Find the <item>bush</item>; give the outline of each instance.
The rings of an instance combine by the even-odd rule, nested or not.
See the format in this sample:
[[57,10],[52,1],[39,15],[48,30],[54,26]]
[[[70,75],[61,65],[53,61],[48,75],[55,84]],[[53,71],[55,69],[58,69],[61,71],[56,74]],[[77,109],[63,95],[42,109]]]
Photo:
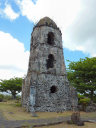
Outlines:
[[93,102],[96,103],[96,94],[93,98]]
[[91,98],[84,98],[79,100],[79,105],[80,103],[82,105],[82,109],[85,111],[86,108],[89,104],[91,100],[89,99]]
[[80,100],[85,98],[85,96],[80,94],[78,94],[78,103],[80,106]]
[[1,103],[4,99],[4,95],[2,94],[0,94],[0,101]]
[[17,100],[21,100],[21,96],[19,95],[17,95],[16,98]]
[[85,95],[78,94],[78,104],[82,106],[81,110],[85,111],[86,107],[90,104],[91,100],[91,99],[84,96]]
[[[0,94],[0,102],[5,101],[3,102],[8,101],[13,99],[11,95]],[[21,101],[21,96],[16,96],[16,100]]]
[[12,99],[12,97],[13,96],[9,95],[0,94],[0,102],[3,102],[4,100],[4,102]]
[[4,95],[4,101],[12,100],[12,96],[10,95]]
[[78,99],[82,99],[86,97],[85,96],[80,94],[78,94]]
[[88,105],[90,102],[91,101],[90,98],[83,98],[85,99],[80,99],[79,103],[80,101],[80,104]]
[[23,105],[20,103],[16,103],[15,106],[20,107]]

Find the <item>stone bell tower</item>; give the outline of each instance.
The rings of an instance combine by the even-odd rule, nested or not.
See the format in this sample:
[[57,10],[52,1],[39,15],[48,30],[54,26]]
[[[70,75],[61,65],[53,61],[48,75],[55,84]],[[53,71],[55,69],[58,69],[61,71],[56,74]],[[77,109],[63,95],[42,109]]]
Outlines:
[[45,17],[38,22],[34,28],[32,33],[31,36],[30,55],[29,59],[29,63],[28,72],[26,77],[23,82],[22,93],[22,105],[27,108],[28,111],[52,111],[56,112],[57,111],[71,110],[70,91],[69,84],[67,79],[65,66],[63,54],[62,41],[62,35],[60,30],[57,26],[54,21],[47,17]]

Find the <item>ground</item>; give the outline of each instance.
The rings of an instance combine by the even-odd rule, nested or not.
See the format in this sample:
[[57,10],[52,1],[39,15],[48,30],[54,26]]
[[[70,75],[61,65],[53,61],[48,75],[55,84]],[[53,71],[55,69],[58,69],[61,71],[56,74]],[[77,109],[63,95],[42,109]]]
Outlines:
[[[6,128],[10,128],[10,125],[14,127],[13,128],[18,125],[19,126],[32,126],[37,125],[37,126],[41,124],[45,124],[46,125],[47,123],[52,124],[59,122],[63,122],[64,120],[64,122],[69,119],[70,119],[70,115],[72,114],[72,111],[63,112],[63,113],[47,112],[37,112],[37,117],[32,117],[32,114],[31,113],[27,113],[25,109],[21,107],[19,102],[15,101],[10,101],[6,102],[1,102],[0,105],[0,127],[2,124],[3,128],[6,124]],[[96,112],[90,113],[80,112],[81,116],[82,119],[87,120],[95,120],[96,122]],[[61,124],[49,126],[45,126],[41,128],[64,128],[62,127],[67,128],[78,128],[78,126],[73,125],[69,125],[66,123],[61,123]],[[84,127],[83,125],[82,128],[96,128],[96,123],[92,123],[86,122]],[[42,127],[38,127],[36,128],[40,128]]]
[[[62,123],[62,124],[51,126],[38,127],[36,128],[79,128],[80,126],[73,125],[69,125],[66,123]],[[82,128],[96,128],[96,123],[85,123],[85,126],[80,127]]]

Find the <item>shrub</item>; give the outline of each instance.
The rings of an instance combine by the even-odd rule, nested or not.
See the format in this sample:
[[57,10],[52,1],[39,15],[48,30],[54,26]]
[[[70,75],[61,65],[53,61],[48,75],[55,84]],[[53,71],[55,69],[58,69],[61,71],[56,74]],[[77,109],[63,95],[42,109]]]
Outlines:
[[78,99],[82,99],[86,97],[85,96],[80,94],[78,94]]
[[0,94],[0,101],[1,103],[4,99],[4,95],[2,94]]
[[84,95],[78,94],[78,104],[80,104],[80,100],[85,98],[85,96]]
[[82,106],[81,110],[85,111],[86,107],[90,104],[91,100],[91,99],[84,96],[85,95],[78,94],[78,104]]
[[85,99],[80,99],[80,104],[88,105],[90,102],[91,101],[90,98],[83,98]]
[[82,106],[82,109],[85,110],[86,109],[86,105],[87,107],[91,100],[89,99],[91,98],[82,98],[84,99],[80,99],[79,102]]
[[93,98],[93,102],[96,103],[96,94]]
[[4,101],[12,100],[12,96],[10,95],[4,95]]
[[15,106],[20,107],[23,105],[20,103],[16,103]]
[[12,96],[10,95],[0,94],[0,102],[4,101],[4,102],[12,99]]
[[17,95],[16,98],[17,100],[21,100],[21,96],[19,95]]

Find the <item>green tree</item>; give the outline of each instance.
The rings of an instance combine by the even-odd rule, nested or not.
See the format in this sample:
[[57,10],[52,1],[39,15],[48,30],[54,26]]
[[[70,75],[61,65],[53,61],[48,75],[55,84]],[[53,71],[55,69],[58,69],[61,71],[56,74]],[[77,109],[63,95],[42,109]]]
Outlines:
[[80,93],[85,95],[86,96],[90,97],[92,101],[94,96],[95,96],[96,88],[96,57],[90,58],[86,57],[85,59],[81,59],[77,62],[70,62],[68,72],[68,78],[71,84],[72,85],[76,88],[79,93],[80,91]]
[[16,98],[16,95],[21,92],[22,84],[22,78],[15,77],[17,78],[12,78],[8,80],[1,80],[0,85],[0,91],[2,92],[6,92],[12,94],[12,97],[15,98]]

